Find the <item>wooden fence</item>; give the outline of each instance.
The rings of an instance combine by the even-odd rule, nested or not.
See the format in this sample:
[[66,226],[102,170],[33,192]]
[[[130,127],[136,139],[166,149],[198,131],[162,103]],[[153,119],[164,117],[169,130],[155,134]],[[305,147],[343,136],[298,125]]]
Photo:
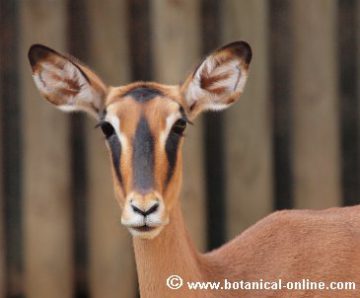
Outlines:
[[185,177],[182,201],[188,227],[199,249],[213,248],[236,235],[275,209],[292,208],[323,208],[360,203],[360,113],[359,97],[360,41],[360,2],[353,0],[251,0],[87,0],[0,0],[0,155],[0,297],[60,298],[77,297],[111,298],[116,297],[137,297],[136,275],[130,236],[120,224],[120,211],[114,200],[108,160],[100,133],[92,129],[93,123],[80,115],[64,115],[42,101],[32,82],[26,55],[30,44],[42,43],[77,56],[113,85],[124,84],[134,80],[154,80],[164,83],[179,83],[205,53],[227,42],[242,39],[251,43],[254,52],[249,83],[240,101],[227,112],[203,115],[189,130],[184,150]]

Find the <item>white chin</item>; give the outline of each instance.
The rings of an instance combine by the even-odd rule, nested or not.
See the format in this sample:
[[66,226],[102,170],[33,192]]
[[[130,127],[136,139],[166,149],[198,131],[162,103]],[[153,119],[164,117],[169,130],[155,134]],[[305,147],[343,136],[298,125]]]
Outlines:
[[130,233],[135,237],[143,239],[152,239],[159,235],[163,228],[163,226],[160,226],[155,228],[150,231],[143,232],[132,228],[129,228]]

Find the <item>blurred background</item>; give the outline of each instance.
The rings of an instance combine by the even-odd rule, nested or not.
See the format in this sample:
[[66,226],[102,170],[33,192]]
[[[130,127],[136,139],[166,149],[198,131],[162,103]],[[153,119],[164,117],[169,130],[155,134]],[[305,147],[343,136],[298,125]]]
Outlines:
[[191,234],[198,248],[203,251],[219,246],[274,210],[296,208],[316,209],[360,203],[360,103],[359,75],[360,61],[360,2],[353,0],[222,0],[0,0],[0,158],[0,297],[66,298],[77,297],[134,297],[138,295],[135,267],[130,236],[120,223],[120,210],[114,200],[109,163],[101,133],[93,129],[94,123],[81,115],[64,115],[43,101],[34,86],[26,56],[29,46],[34,43],[41,43],[75,56],[90,66],[109,84],[120,85],[136,80],[154,80],[164,83],[180,83],[205,54],[221,45],[236,40],[247,40],[253,48],[253,59],[248,85],[240,101],[226,112],[207,114],[199,118],[188,130],[184,149],[185,177],[182,199],[185,216]]

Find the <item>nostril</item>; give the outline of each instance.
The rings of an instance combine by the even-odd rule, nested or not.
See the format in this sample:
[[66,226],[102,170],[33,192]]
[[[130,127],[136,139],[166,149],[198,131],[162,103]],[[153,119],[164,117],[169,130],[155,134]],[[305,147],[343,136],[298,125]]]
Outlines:
[[140,215],[146,216],[145,213],[147,213],[135,206],[136,205],[131,204],[131,206],[134,212],[137,213],[142,214]]
[[157,211],[159,206],[159,203],[155,203],[153,206],[146,211],[146,215],[144,216],[149,215]]
[[147,216],[157,211],[159,207],[159,203],[155,203],[154,205],[147,210],[146,211],[142,210],[134,205],[132,203],[131,206],[132,208],[135,213],[138,213],[144,216]]

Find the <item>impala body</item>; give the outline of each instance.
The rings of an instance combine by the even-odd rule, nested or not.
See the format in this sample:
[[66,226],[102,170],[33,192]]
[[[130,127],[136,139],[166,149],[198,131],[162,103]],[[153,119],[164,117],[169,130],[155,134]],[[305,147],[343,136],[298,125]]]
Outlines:
[[[336,208],[323,211],[287,211],[277,212],[265,218],[219,249],[205,254],[198,253],[188,235],[182,214],[179,196],[182,180],[182,155],[183,133],[188,123],[194,120],[199,113],[209,110],[219,111],[236,102],[244,89],[252,53],[249,45],[244,42],[235,42],[217,50],[205,58],[181,85],[169,86],[151,82],[138,82],[118,87],[107,86],[95,73],[75,59],[41,45],[33,45],[28,53],[35,83],[41,94],[52,104],[64,111],[85,111],[96,119],[104,134],[112,163],[113,181],[117,200],[122,210],[121,221],[132,233],[138,274],[141,297],[341,297],[360,297],[360,291],[354,290],[337,292],[305,290],[191,290],[186,286],[186,281],[222,281],[226,279],[233,281],[282,280],[295,282],[305,278],[314,281],[354,281],[360,286],[360,207]],[[170,289],[166,284],[167,277],[174,274],[181,276],[185,283],[179,290]]]

